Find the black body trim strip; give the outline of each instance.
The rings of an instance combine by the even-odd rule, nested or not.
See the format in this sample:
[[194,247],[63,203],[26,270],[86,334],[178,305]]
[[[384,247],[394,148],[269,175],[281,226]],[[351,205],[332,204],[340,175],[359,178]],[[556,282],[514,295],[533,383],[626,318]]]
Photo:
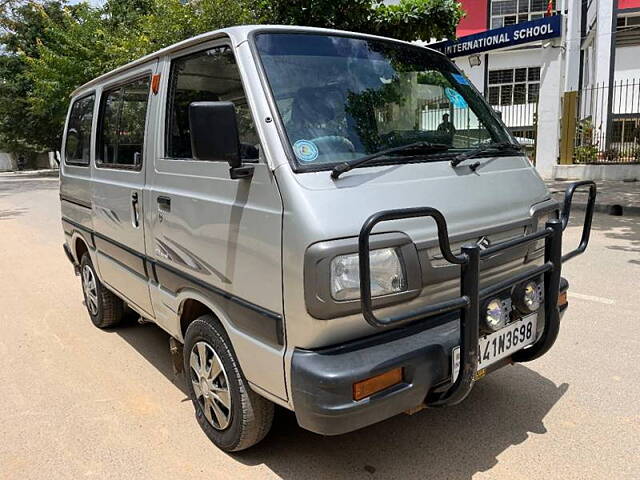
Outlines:
[[165,283],[161,281],[163,276],[161,272],[165,270],[190,282],[195,285],[210,291],[224,298],[240,305],[244,307],[255,311],[261,315],[273,319],[278,319],[282,317],[280,315],[227,292],[178,270],[167,264],[150,259],[148,260],[155,263],[158,276],[159,282],[171,290],[178,291],[171,288],[170,283]]
[[91,202],[87,202],[78,198],[67,195],[61,193],[59,196],[60,200],[68,202],[78,206],[90,209],[92,208],[92,204]]
[[228,313],[231,321],[237,328],[274,345],[284,345],[283,319],[281,315],[216,287],[134,250],[122,244],[69,219],[63,217],[62,221],[94,236],[97,240],[96,245],[106,255],[126,267],[146,278],[151,278],[160,285],[175,293],[184,288],[192,288],[210,297],[213,295],[217,303],[223,306]]
[[[86,227],[67,218],[63,217],[62,222],[65,233],[72,234],[74,230],[82,232],[88,236],[82,235],[83,239],[93,248],[95,248],[94,236],[92,230]],[[70,226],[73,228],[66,228]]]
[[205,296],[211,297],[227,312],[230,322],[237,328],[253,336],[273,345],[284,345],[283,326],[282,317],[278,314],[254,304],[176,270],[169,266],[155,261],[154,265],[158,279],[158,283],[173,292],[177,292],[185,288],[189,288],[201,292]]
[[138,275],[146,279],[148,278],[145,269],[145,260],[139,256],[105,239],[101,236],[96,235],[96,246],[101,252],[103,254],[124,266]]

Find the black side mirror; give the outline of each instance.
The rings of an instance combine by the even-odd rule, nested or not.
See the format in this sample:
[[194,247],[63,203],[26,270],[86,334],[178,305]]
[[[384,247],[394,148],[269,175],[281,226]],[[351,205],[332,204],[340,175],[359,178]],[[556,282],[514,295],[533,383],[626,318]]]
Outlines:
[[241,159],[239,136],[235,108],[232,102],[221,101],[217,102],[194,102],[189,105],[189,122],[192,152],[193,157],[199,160],[218,161],[227,161],[230,166],[230,175],[232,179],[249,177],[253,174],[254,166],[244,166]]

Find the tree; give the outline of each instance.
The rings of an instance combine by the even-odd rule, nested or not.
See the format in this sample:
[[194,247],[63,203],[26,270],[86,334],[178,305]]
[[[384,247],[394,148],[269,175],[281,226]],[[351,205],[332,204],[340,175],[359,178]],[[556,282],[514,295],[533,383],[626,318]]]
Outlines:
[[382,0],[354,0],[338,2],[331,0],[258,0],[255,10],[260,23],[267,23],[310,26],[332,28],[386,36],[409,41],[419,40],[428,41],[432,39],[455,38],[455,29],[463,14],[461,6],[456,0],[401,0],[397,5],[385,5]]
[[87,2],[69,6],[65,1],[49,0],[43,2],[12,0],[0,18],[0,39],[3,49],[0,55],[0,143],[3,148],[14,152],[58,150],[70,93],[80,85],[147,52],[135,46],[141,43],[135,40],[140,20],[150,14],[152,0],[109,0],[100,8],[93,8]]
[[255,23],[256,19],[250,9],[251,1],[227,0],[203,0],[187,2],[179,0],[154,0],[153,12],[141,21],[140,25],[141,33],[138,38],[139,45],[150,52],[202,33],[236,25]]
[[124,54],[116,48],[112,31],[105,27],[105,19],[101,11],[90,7],[86,4],[80,4],[72,8],[64,7],[63,17],[59,20],[48,17],[46,24],[47,41],[38,41],[36,54],[23,58],[28,68],[25,76],[31,84],[31,90],[27,100],[27,116],[34,128],[30,141],[38,150],[58,150],[60,146],[63,126],[71,92],[91,79],[123,63]]
[[389,36],[406,40],[424,40],[454,36],[456,26],[462,15],[461,6],[454,0],[402,0],[396,5],[386,5],[380,0],[205,0],[106,0],[102,6],[95,8],[85,2],[71,5],[65,0],[0,0],[0,147],[14,152],[30,150],[58,150],[70,94],[77,87],[97,76],[141,56],[176,42],[204,32],[239,24],[260,23],[293,24],[334,28]]
[[41,44],[55,42],[48,27],[53,23],[62,23],[64,15],[62,2],[50,1],[43,5],[21,1],[5,1],[0,7],[0,42],[2,46],[0,58],[0,141],[3,147],[15,152],[41,149],[43,145],[40,141],[41,133],[51,126],[42,124],[46,122],[46,116],[29,114],[35,91],[30,68],[29,59],[37,56]]

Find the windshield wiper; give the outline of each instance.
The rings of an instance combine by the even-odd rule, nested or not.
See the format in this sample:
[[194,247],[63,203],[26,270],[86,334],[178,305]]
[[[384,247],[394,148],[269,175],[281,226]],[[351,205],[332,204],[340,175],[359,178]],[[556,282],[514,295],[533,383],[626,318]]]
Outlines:
[[390,154],[413,151],[426,151],[430,152],[435,151],[448,150],[452,146],[444,144],[421,141],[397,147],[386,149],[360,158],[351,162],[345,162],[337,165],[332,169],[331,176],[332,179],[337,179],[340,175],[369,162],[376,159]]
[[503,151],[510,150],[515,152],[519,152],[523,149],[520,145],[508,142],[491,142],[480,146],[467,152],[462,153],[453,158],[450,163],[452,167],[455,167],[467,159],[472,158],[484,153],[489,150],[494,150]]

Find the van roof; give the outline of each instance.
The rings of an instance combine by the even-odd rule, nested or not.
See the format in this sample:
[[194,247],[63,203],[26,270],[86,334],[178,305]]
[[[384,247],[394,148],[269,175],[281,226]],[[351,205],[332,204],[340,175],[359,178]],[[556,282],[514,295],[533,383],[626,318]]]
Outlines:
[[147,62],[203,42],[224,36],[228,36],[234,45],[238,45],[247,40],[250,33],[257,30],[261,31],[278,30],[276,31],[311,32],[355,36],[365,38],[370,38],[381,39],[416,46],[416,44],[395,39],[367,34],[340,30],[311,27],[276,25],[241,25],[217,30],[201,34],[182,41],[146,55],[95,78],[74,90],[71,96],[74,97],[110,78],[114,77],[121,73]]

